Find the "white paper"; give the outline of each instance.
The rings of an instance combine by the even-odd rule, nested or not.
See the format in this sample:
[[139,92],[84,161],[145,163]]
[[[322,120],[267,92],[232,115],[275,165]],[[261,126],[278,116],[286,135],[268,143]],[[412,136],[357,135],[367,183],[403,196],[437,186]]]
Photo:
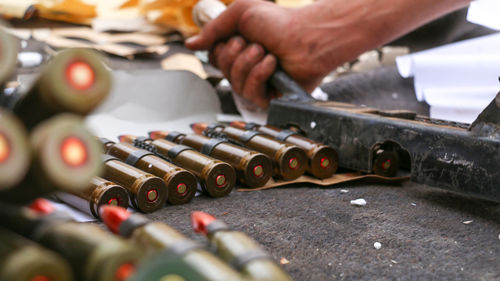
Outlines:
[[479,24],[492,29],[500,30],[500,18],[499,14],[500,10],[500,0],[480,0],[471,2],[470,6],[468,11],[467,20],[473,23]]
[[468,123],[472,123],[480,112],[487,106],[500,90],[498,79],[500,75],[500,33],[455,43],[436,48],[396,58],[399,73],[405,78],[414,77],[414,84],[417,100],[427,102],[430,106],[430,117],[435,118]]
[[87,118],[87,123],[97,136],[108,138],[116,142],[118,136],[124,134],[131,134],[139,136],[146,136],[149,131],[155,130],[178,131],[188,133],[192,132],[189,125],[196,122],[204,122],[209,123],[216,122],[216,117],[220,112],[220,104],[216,92],[208,82],[187,71],[176,71],[143,70],[135,72],[129,72],[121,71],[114,72],[113,88],[107,101],[94,113]]

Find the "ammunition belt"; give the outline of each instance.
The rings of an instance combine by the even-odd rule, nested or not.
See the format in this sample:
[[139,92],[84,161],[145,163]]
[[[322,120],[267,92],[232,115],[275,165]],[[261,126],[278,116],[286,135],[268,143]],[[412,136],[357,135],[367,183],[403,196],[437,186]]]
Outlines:
[[222,139],[211,138],[210,140],[203,144],[200,151],[201,153],[206,155],[210,155],[215,147],[220,144],[223,143],[227,143],[227,141]]
[[121,160],[113,156],[107,154],[103,154],[102,157],[103,163],[105,163],[109,161],[116,160],[121,161]]
[[248,122],[250,123],[246,123],[244,127],[245,130],[253,130],[257,127],[259,126],[259,125],[253,122]]
[[98,139],[100,140],[99,141],[104,145],[110,143],[115,143],[107,138],[102,137]]
[[253,131],[249,130],[247,131],[246,131],[239,137],[239,141],[243,143],[247,143],[249,141],[254,137],[257,135],[261,135],[263,134],[257,131]]
[[149,151],[141,149],[139,149],[129,154],[127,158],[124,162],[132,166],[135,166],[140,159],[146,156],[151,155],[155,156],[155,154]]
[[183,145],[177,145],[168,150],[168,156],[170,159],[174,159],[176,157],[181,153],[184,151],[189,150],[194,150],[193,148]]
[[217,220],[215,220],[206,226],[206,230],[208,234],[212,234],[219,231],[227,230],[231,230],[228,226],[228,225],[221,221]]
[[129,237],[131,236],[133,231],[139,227],[149,223],[151,222],[146,218],[140,215],[135,215],[133,214],[119,225],[118,233],[125,237]]
[[291,130],[281,130],[276,137],[276,139],[280,141],[284,141],[289,137],[293,135],[297,135],[297,133]]
[[267,253],[260,249],[254,249],[256,250],[252,250],[245,252],[244,252],[234,257],[230,262],[232,266],[238,270],[242,270],[247,264],[255,260],[259,260],[266,259],[272,260],[270,256]]
[[177,137],[181,136],[185,136],[186,135],[177,131],[171,131],[173,132],[169,132],[167,136],[165,136],[165,140],[167,140],[173,142],[174,142]]
[[171,246],[168,250],[169,251],[179,256],[182,256],[194,250],[199,249],[203,249],[204,247],[200,244],[193,241],[186,239],[181,240],[183,241],[179,241],[175,244]]

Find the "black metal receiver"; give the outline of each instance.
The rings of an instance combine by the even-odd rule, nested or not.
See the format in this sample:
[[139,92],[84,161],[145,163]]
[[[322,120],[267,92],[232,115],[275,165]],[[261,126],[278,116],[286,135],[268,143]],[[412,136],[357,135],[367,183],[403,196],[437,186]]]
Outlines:
[[[284,128],[293,126],[304,131],[309,138],[331,146],[339,152],[339,166],[366,172],[394,169],[395,161],[400,162],[401,167],[411,171],[411,180],[417,182],[476,197],[500,202],[500,108],[500,92],[491,103],[471,125],[427,118],[408,111],[386,111],[334,102],[313,102],[303,103],[284,98],[272,101],[269,112],[268,124]],[[377,159],[378,155],[384,155],[384,159]]]

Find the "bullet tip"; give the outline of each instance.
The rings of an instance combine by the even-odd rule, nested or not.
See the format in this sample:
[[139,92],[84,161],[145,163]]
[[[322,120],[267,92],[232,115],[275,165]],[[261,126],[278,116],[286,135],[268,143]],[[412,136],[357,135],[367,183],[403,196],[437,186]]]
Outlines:
[[37,213],[47,215],[52,213],[55,211],[55,207],[54,206],[51,202],[47,200],[42,198],[39,198],[35,200],[29,205],[29,208]]
[[230,121],[230,126],[237,128],[244,129],[246,125],[246,123],[242,121],[232,121],[231,123]]
[[119,233],[119,228],[122,222],[126,220],[130,217],[131,213],[129,212],[124,208],[117,206],[113,206],[107,205],[105,206],[101,206],[100,209],[100,215],[101,219],[108,228],[114,233]]
[[196,233],[200,233],[204,235],[207,235],[207,226],[211,223],[217,219],[213,216],[207,213],[199,211],[194,211],[191,216],[191,220],[193,229]]
[[136,139],[136,137],[132,135],[119,135],[118,138],[120,142],[131,143]]
[[160,139],[164,139],[168,134],[168,132],[166,131],[150,131],[149,133],[148,131],[149,138],[153,140]]

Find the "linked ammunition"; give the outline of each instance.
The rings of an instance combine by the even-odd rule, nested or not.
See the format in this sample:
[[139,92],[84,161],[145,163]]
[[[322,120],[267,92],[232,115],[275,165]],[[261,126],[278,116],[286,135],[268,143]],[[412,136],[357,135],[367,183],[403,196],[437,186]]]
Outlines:
[[129,199],[128,191],[121,186],[99,177],[94,177],[91,181],[91,185],[87,188],[81,191],[68,193],[66,192],[60,192],[56,193],[56,197],[63,202],[77,209],[95,217],[99,219],[99,208],[104,205],[114,205],[126,208],[128,207]]
[[0,199],[7,202],[26,203],[39,196],[58,190],[73,192],[82,190],[88,187],[91,179],[102,171],[102,165],[100,158],[102,151],[98,143],[89,131],[85,128],[81,117],[69,114],[60,114],[41,123],[31,132],[30,141],[32,152],[32,162],[28,174],[20,184],[14,188],[1,193]]
[[228,163],[235,169],[238,180],[249,187],[259,187],[265,185],[269,180],[272,174],[272,164],[270,159],[266,155],[228,142],[224,140],[209,138],[205,136],[193,134],[188,135],[175,132],[156,131],[149,134],[152,139],[165,139],[194,148],[204,154],[210,156]]
[[0,190],[4,190],[9,189],[20,183],[25,176],[29,168],[31,156],[28,141],[28,137],[25,128],[17,118],[6,111],[0,108]]
[[9,78],[15,70],[17,61],[17,56],[19,49],[18,43],[16,39],[12,36],[3,31],[0,31],[0,85],[3,85]]
[[0,281],[65,281],[69,281],[73,280],[71,269],[65,260],[57,254],[45,249],[38,245],[16,234],[4,229],[0,229]]
[[269,135],[278,140],[290,143],[302,148],[305,150],[308,158],[308,163],[307,172],[316,177],[322,179],[331,177],[335,173],[338,168],[338,153],[331,147],[314,141],[301,135],[294,131],[290,130],[285,130],[275,127],[267,125],[259,125],[254,123],[236,122],[232,122],[230,125],[239,129],[252,130],[260,132],[264,134]]
[[214,217],[206,213],[200,212],[192,212],[192,219],[193,229],[197,232],[207,236],[208,240],[219,257],[231,264],[244,275],[255,280],[278,281],[292,281],[291,277],[278,265],[272,259],[255,241],[244,233],[232,230],[223,222],[215,219]]
[[26,237],[39,243],[49,249],[56,252],[68,261],[74,273],[76,281],[123,281],[132,273],[135,266],[141,259],[143,253],[128,242],[117,237],[105,231],[95,224],[77,223],[63,214],[57,212],[46,215],[39,214],[30,209],[15,207],[0,203],[0,213],[2,217],[0,224]]
[[295,145],[276,140],[259,132],[248,130],[244,130],[228,126],[216,125],[210,125],[203,123],[196,123],[191,125],[194,132],[198,134],[203,134],[209,137],[213,137],[224,136],[247,147],[265,154],[271,158],[273,163],[274,174],[286,180],[293,180],[303,175],[307,168],[307,157],[304,150]]
[[197,179],[192,173],[169,162],[157,156],[153,153],[142,149],[137,148],[130,144],[124,143],[115,143],[107,139],[102,138],[101,141],[105,148],[106,153],[118,158],[128,164],[147,172],[162,178],[165,182],[168,190],[167,202],[173,205],[185,204],[189,202],[194,198],[197,188]]
[[179,257],[180,261],[186,264],[195,272],[203,277],[201,280],[210,281],[214,281],[218,280],[223,281],[232,280],[236,281],[242,279],[240,275],[230,267],[219,259],[211,254],[200,245],[190,240],[166,224],[159,222],[154,222],[137,213],[131,214],[122,208],[110,206],[106,206],[101,209],[101,217],[108,228],[113,232],[125,237],[129,238],[148,253],[151,254],[168,251]]
[[145,213],[149,213],[158,210],[165,204],[167,197],[167,188],[165,182],[160,178],[125,163],[115,157],[108,155],[103,155],[105,170],[103,177],[108,180],[119,184],[128,190],[130,195],[130,201],[132,206]]
[[191,172],[200,179],[202,191],[212,197],[221,197],[230,193],[235,185],[236,177],[235,171],[229,164],[202,154],[187,146],[181,145],[162,139],[153,140],[146,138],[138,138],[134,136],[122,136],[121,141],[131,143],[140,148],[153,147],[157,153],[169,159],[175,164]]
[[86,49],[69,49],[61,52],[51,60],[31,89],[25,93],[16,93],[2,99],[2,105],[12,110],[25,124],[30,129],[42,121],[56,114],[64,112],[69,112],[81,115],[85,115],[94,109],[107,95],[110,89],[111,82],[111,77],[108,70],[103,65],[101,56],[96,52]]
[[383,149],[384,148],[376,148],[373,157],[373,172],[378,175],[387,177],[391,177],[396,175],[399,170],[400,166],[400,159],[399,155],[396,151]]

